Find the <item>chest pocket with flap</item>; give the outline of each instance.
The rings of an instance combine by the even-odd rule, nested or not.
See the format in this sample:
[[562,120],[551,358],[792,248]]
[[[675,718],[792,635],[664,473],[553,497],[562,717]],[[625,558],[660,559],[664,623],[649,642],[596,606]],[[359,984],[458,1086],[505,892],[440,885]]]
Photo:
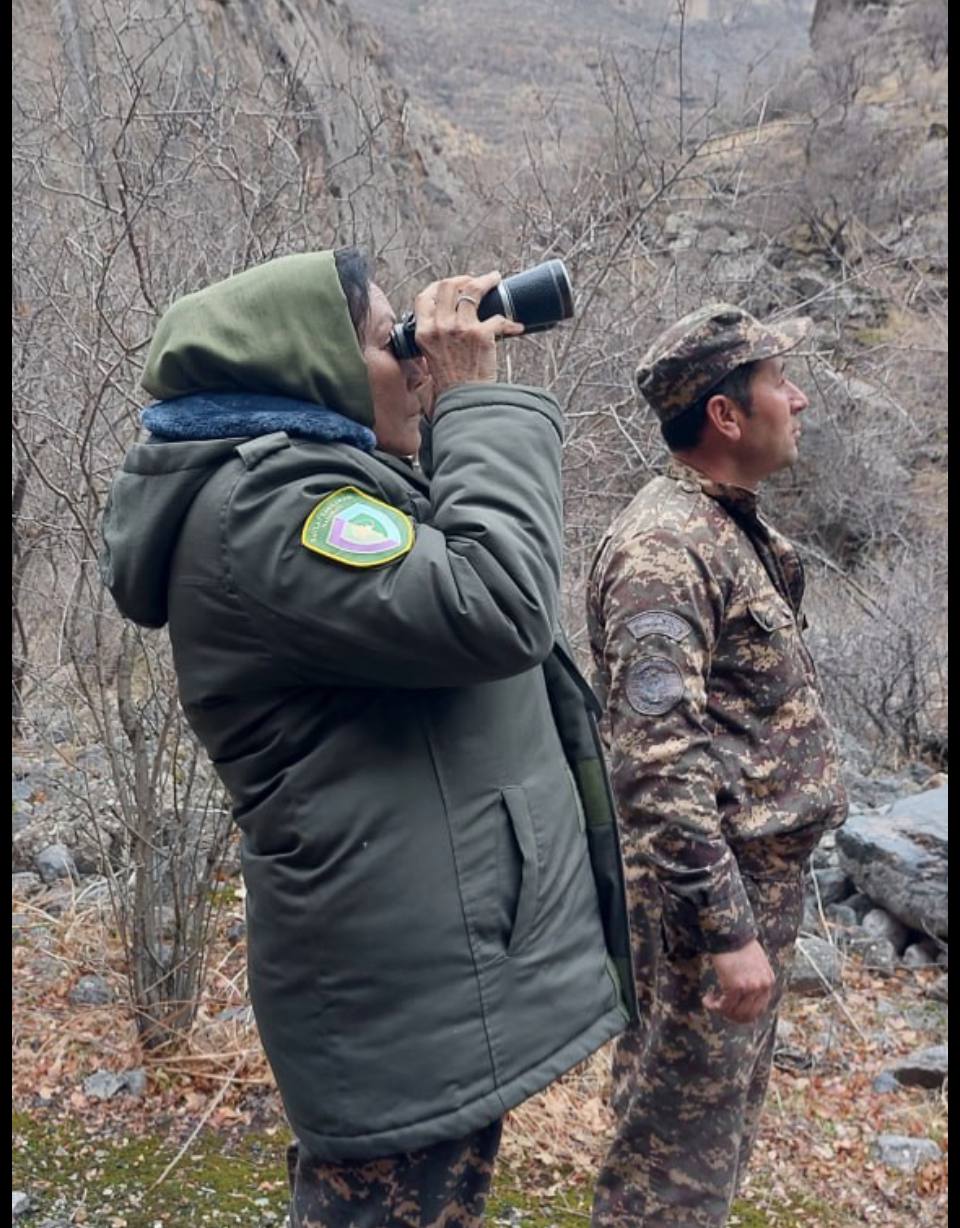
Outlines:
[[794,617],[791,611],[784,601],[775,597],[759,597],[747,603],[750,615],[759,628],[768,634],[794,625]]

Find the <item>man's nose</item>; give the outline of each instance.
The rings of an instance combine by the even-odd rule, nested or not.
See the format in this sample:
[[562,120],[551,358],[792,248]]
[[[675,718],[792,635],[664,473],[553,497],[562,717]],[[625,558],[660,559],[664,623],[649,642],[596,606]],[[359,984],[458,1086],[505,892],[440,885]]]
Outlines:
[[795,384],[789,381],[791,390],[791,413],[799,413],[805,410],[809,404],[809,400],[805,393]]

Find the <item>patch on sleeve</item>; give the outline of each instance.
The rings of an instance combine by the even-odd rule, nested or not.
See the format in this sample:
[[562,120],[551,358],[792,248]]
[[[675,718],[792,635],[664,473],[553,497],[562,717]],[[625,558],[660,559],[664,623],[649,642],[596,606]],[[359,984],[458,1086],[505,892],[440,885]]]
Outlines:
[[669,711],[684,697],[684,683],[679,670],[673,662],[666,657],[648,656],[642,658],[628,668],[625,687],[627,699],[633,709],[641,715],[662,715]]
[[687,636],[692,629],[690,623],[682,617],[666,610],[649,610],[634,616],[626,624],[629,631],[638,640],[648,635],[659,634],[678,642]]
[[405,513],[353,487],[344,487],[328,495],[315,506],[304,523],[300,542],[308,549],[325,557],[349,566],[364,568],[386,563],[401,557],[411,549],[414,539],[413,521]]

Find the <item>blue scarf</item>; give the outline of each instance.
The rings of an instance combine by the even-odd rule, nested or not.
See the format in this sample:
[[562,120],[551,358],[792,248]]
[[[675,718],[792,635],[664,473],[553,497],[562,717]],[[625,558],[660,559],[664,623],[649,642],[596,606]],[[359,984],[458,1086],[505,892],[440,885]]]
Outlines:
[[321,405],[291,398],[270,395],[220,392],[187,395],[152,404],[141,412],[141,423],[153,435],[163,439],[180,441],[259,436],[279,431],[321,442],[343,442],[371,453],[376,445],[376,436],[369,428]]

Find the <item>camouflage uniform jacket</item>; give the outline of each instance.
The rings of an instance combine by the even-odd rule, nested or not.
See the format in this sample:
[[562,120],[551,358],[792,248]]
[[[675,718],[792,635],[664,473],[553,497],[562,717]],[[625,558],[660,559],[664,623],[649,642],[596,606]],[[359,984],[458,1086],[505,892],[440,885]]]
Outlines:
[[610,527],[594,561],[588,592],[588,621],[594,659],[606,700],[613,782],[628,843],[657,874],[665,920],[696,950],[715,952],[736,949],[758,935],[740,871],[764,864],[765,856],[803,858],[825,829],[842,824],[847,808],[834,741],[824,713],[819,679],[802,635],[803,568],[797,552],[759,516],[755,493],[715,482],[672,459],[666,475],[651,480]]

